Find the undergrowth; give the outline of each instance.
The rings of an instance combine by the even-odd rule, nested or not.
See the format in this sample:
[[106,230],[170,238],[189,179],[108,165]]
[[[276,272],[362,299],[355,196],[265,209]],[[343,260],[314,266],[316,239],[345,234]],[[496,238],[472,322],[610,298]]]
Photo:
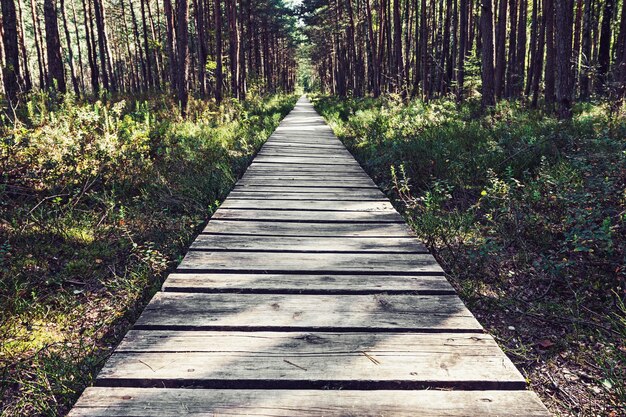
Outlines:
[[2,415],[63,415],[91,379],[141,309],[158,288],[167,270],[177,263],[187,245],[232,186],[258,149],[294,104],[297,97],[278,95],[241,102],[231,101],[219,106],[192,99],[187,120],[181,120],[175,104],[162,95],[140,100],[109,99],[105,101],[75,102],[69,95],[61,104],[54,104],[44,93],[32,96],[15,123],[2,122],[0,149],[0,360]]
[[562,122],[539,110],[528,109],[515,102],[502,102],[494,109],[483,114],[478,103],[469,102],[460,106],[449,100],[404,103],[392,97],[377,99],[342,99],[316,95],[315,106],[363,166],[390,195],[418,236],[428,243],[466,303],[522,369],[554,413],[566,415],[621,415],[626,412],[626,193],[626,114],[612,112],[608,104],[579,103],[572,122]]

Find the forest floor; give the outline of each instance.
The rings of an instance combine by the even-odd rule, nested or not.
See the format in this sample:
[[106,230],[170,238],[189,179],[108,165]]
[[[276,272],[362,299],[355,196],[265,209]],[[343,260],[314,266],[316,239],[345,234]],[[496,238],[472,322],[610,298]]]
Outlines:
[[428,244],[466,304],[526,376],[531,386],[556,416],[626,416],[626,157],[626,115],[600,103],[579,104],[572,122],[561,122],[539,110],[526,109],[518,103],[503,102],[485,114],[478,103],[470,102],[459,107],[453,101],[415,102],[404,104],[398,99],[341,99],[325,96],[313,96],[315,106],[375,181],[387,192],[419,237]]
[[129,100],[109,98],[105,101],[77,103],[70,98],[54,106],[45,94],[33,95],[22,109],[18,125],[2,120],[0,150],[0,408],[2,416],[64,415],[85,388],[163,280],[166,272],[178,263],[187,246],[248,165],[252,157],[293,106],[298,97],[277,95],[240,102],[230,101],[219,107],[192,99],[187,120],[181,120],[176,105],[163,96]]

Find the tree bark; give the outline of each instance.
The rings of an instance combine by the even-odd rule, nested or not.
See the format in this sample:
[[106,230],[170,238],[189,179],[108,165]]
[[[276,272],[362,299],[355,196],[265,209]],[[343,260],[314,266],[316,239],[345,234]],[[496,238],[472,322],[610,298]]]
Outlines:
[[216,51],[216,80],[215,97],[217,104],[221,103],[223,96],[223,92],[222,88],[223,82],[222,55],[222,31],[221,8],[221,0],[214,0],[215,10],[214,14],[215,20]]
[[48,83],[50,87],[55,89],[62,93],[66,93],[66,88],[65,77],[61,52],[61,46],[58,28],[57,11],[54,0],[44,0],[44,17],[46,33],[46,46],[48,62]]
[[2,39],[4,48],[5,60],[5,64],[2,72],[4,88],[10,110],[14,109],[18,105],[18,101],[20,70],[16,10],[14,0],[1,0],[3,35]]
[[545,67],[545,89],[544,94],[546,103],[550,105],[554,103],[555,99],[555,44],[554,27],[555,17],[553,0],[544,0],[543,16],[545,23],[546,64]]
[[503,96],[506,67],[506,39],[507,17],[507,0],[499,0],[498,21],[495,40],[495,74],[494,87],[496,98],[499,99]]
[[75,70],[73,53],[72,48],[72,44],[69,30],[69,26],[67,20],[65,8],[65,4],[64,0],[60,0],[60,9],[63,22],[65,36],[66,38],[67,48],[68,62],[70,70],[70,75],[73,88],[74,92],[76,96],[80,96],[80,90],[78,81]]
[[177,0],[177,15],[176,35],[178,56],[177,81],[177,91],[178,99],[181,109],[182,115],[186,116],[188,100],[187,71],[188,73],[188,5],[187,0]]
[[482,48],[481,59],[482,69],[481,73],[482,83],[482,106],[495,106],[494,71],[494,62],[493,27],[493,0],[482,0],[481,7],[481,14],[480,18],[481,26]]
[[572,67],[571,63],[572,49],[573,0],[558,0],[556,10],[559,17],[556,21],[556,51],[557,55],[556,76],[556,88],[557,114],[560,119],[569,119],[572,115]]

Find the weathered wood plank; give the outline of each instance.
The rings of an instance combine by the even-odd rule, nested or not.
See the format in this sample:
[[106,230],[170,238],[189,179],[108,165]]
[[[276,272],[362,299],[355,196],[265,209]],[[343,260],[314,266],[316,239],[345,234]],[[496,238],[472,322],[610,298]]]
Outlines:
[[376,211],[391,212],[395,211],[391,203],[383,201],[341,201],[337,200],[331,201],[303,200],[289,200],[285,201],[266,199],[261,194],[258,198],[240,199],[227,199],[221,204],[220,208],[227,209],[255,209],[259,208],[263,209],[282,210],[310,210],[355,211]]
[[393,294],[408,293],[423,295],[432,295],[455,294],[454,290],[444,276],[418,276],[369,275],[289,274],[238,274],[226,273],[222,274],[200,273],[171,273],[162,286],[163,291],[182,292],[215,292],[267,293],[290,294],[369,294],[385,292]]
[[240,188],[267,187],[287,187],[310,188],[342,188],[365,189],[379,189],[375,185],[363,180],[339,180],[333,181],[313,179],[297,179],[299,180],[283,178],[275,180],[264,178],[256,177],[252,179],[248,178],[240,180],[237,184]]
[[203,330],[264,330],[349,331],[383,332],[387,331],[438,332],[442,331],[457,332],[481,332],[482,328],[458,297],[449,295],[310,295],[288,294],[209,294],[162,292],[156,294],[135,325],[136,329]]
[[95,387],[87,389],[68,417],[179,417],[183,416],[198,417],[230,416],[273,417],[383,417],[467,417],[471,416],[492,417],[546,417],[550,415],[535,394],[529,391],[452,391],[430,390],[397,391],[313,390],[228,390],[194,389],[132,388],[115,388]]
[[281,210],[268,210],[258,209],[254,210],[240,209],[229,209],[223,208],[213,214],[212,218],[219,219],[228,219],[235,220],[239,219],[250,220],[279,221],[289,221],[312,222],[326,223],[333,222],[352,222],[357,223],[364,222],[387,223],[403,223],[402,217],[397,212],[387,211],[329,211]]
[[390,253],[428,253],[426,247],[415,238],[410,237],[381,239],[377,238],[355,237],[344,238],[328,237],[306,237],[227,235],[199,235],[190,248],[196,250],[219,250],[240,251],[244,250],[259,251],[302,252],[314,252],[318,253],[335,252],[367,252]]
[[254,252],[203,252],[191,251],[185,256],[178,269],[193,272],[197,270],[216,272],[248,272],[303,273],[307,272],[364,274],[375,273],[401,275],[442,274],[443,270],[432,256],[428,254],[408,254],[396,253],[388,254],[366,253],[276,253]]
[[342,389],[437,388],[478,389],[524,389],[527,382],[490,336],[478,334],[468,335],[449,333],[430,334],[382,333],[302,333],[282,332],[130,331],[97,377],[97,384],[109,386],[126,385],[159,387],[164,386],[193,386],[225,388],[233,385],[260,388],[320,388],[329,386]]
[[269,173],[246,173],[241,179],[240,181],[264,181],[268,180],[273,181],[279,180],[292,181],[320,181],[327,182],[331,184],[337,182],[341,183],[358,181],[370,184],[374,184],[372,180],[364,176],[359,175],[346,177],[344,176],[329,175],[325,173],[315,174],[307,174],[307,175],[300,173],[291,174]]
[[406,224],[396,224],[392,223],[386,224],[362,223],[335,223],[331,224],[317,223],[275,222],[264,222],[255,220],[245,221],[224,221],[217,219],[212,219],[204,229],[202,233],[239,234],[265,236],[333,236],[340,237],[363,236],[382,238],[391,237],[401,237],[413,234]]
[[358,167],[360,168],[359,164],[353,159],[345,158],[338,158],[337,160],[326,158],[305,157],[273,156],[258,155],[255,159],[256,164],[270,163],[279,164],[313,165],[321,167],[325,165],[336,165]]
[[243,191],[232,191],[227,199],[254,199],[263,198],[269,200],[307,200],[311,201],[315,200],[322,201],[379,201],[388,201],[379,191],[375,190],[347,191],[342,194],[335,192],[305,192],[294,189],[283,188],[278,191],[257,190],[248,188]]

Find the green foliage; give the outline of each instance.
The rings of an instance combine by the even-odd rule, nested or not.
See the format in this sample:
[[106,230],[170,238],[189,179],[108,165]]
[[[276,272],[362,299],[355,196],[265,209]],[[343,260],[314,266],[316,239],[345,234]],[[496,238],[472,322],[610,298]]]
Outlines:
[[[536,110],[525,109],[517,102],[501,102],[489,114],[482,114],[478,103],[471,101],[460,106],[448,100],[404,103],[396,97],[351,99],[318,96],[313,99],[316,106],[357,159],[396,202],[417,234],[431,247],[467,303],[485,308],[485,317],[498,317],[494,309],[518,312],[527,327],[529,313],[541,320],[536,330],[541,336],[526,334],[527,344],[566,323],[566,331],[553,336],[579,348],[578,340],[588,335],[602,345],[602,356],[591,350],[584,352],[592,363],[602,359],[608,380],[617,381],[623,376],[625,345],[615,334],[626,331],[623,309],[617,309],[626,299],[626,151],[626,115],[610,112],[607,104],[582,104],[576,107],[573,121],[563,123]],[[623,403],[623,384],[611,382],[608,402]]]
[[2,405],[5,415],[63,415],[140,309],[158,287],[166,270],[174,265],[187,244],[235,183],[257,150],[295,103],[296,96],[253,97],[246,102],[226,101],[220,106],[191,99],[188,118],[181,120],[175,103],[160,95],[141,101],[119,99],[76,104],[71,98],[53,105],[44,93],[32,95],[18,124],[3,126],[0,147],[0,303],[0,370],[3,374]]

